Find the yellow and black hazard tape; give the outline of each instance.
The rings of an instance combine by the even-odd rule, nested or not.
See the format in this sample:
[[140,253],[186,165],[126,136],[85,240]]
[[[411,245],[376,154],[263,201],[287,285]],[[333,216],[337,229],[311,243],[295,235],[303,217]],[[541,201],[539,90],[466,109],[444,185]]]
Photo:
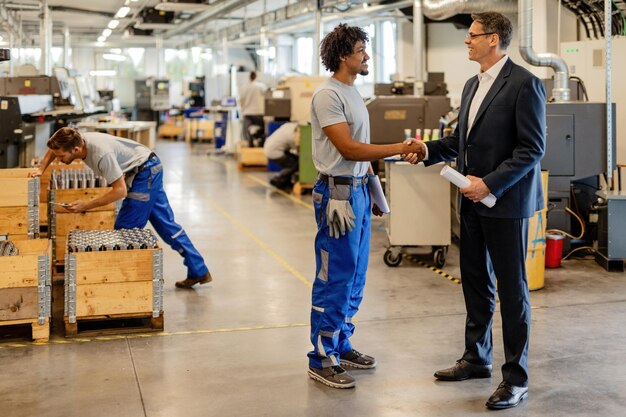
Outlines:
[[460,285],[461,284],[461,280],[433,266],[422,261],[417,257],[413,255],[408,257],[411,261],[415,262],[420,265],[425,267],[442,276],[450,281]]
[[425,267],[442,276],[455,283],[460,285],[461,284],[461,280],[437,268],[422,261],[418,260],[417,263]]
[[88,337],[79,337],[67,339],[62,339],[39,342],[35,341],[31,342],[26,341],[22,342],[4,343],[0,343],[0,349],[17,348],[36,346],[65,345],[69,344],[86,343],[98,341],[108,341],[128,339],[134,339],[160,337],[188,335],[224,333],[248,331],[303,327],[309,326],[309,323],[294,323],[288,324],[265,325],[248,327],[215,329],[205,329],[185,331],[163,332],[138,333]]

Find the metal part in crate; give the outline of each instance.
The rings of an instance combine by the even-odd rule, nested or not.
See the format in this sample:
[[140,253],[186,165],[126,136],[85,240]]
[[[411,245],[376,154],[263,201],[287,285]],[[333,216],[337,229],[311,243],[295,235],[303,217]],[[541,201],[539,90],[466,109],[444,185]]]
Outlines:
[[6,241],[0,241],[0,256],[15,256],[19,255],[19,251],[12,241],[4,240]]
[[438,269],[445,265],[448,247],[451,243],[450,194],[450,184],[439,175],[442,165],[440,163],[426,168],[423,164],[413,165],[403,161],[385,160],[385,191],[390,207],[390,214],[386,216],[385,223],[389,245],[383,257],[385,264],[392,267],[398,266],[401,262],[404,254],[412,254],[419,255],[424,254],[424,249],[428,250],[427,254]]
[[83,252],[100,251],[123,250],[157,248],[157,238],[149,230],[145,229],[134,228],[132,229],[104,230],[71,230],[68,236],[67,246],[68,252]]

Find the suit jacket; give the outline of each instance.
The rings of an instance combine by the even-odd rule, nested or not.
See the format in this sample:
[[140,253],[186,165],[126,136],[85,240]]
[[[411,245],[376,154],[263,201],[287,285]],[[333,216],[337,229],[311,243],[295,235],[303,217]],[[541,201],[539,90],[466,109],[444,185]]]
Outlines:
[[546,111],[546,93],[541,81],[524,68],[515,64],[508,58],[479,108],[469,136],[467,132],[468,116],[470,105],[479,84],[477,76],[471,77],[464,86],[457,127],[453,134],[438,141],[425,142],[428,149],[428,160],[423,162],[428,165],[457,158],[457,168],[461,173],[482,178],[497,199],[496,205],[491,209],[480,203],[474,203],[462,197],[460,211],[463,204],[476,204],[476,211],[480,216],[502,218],[529,218],[544,206],[541,179],[540,161],[545,153]]

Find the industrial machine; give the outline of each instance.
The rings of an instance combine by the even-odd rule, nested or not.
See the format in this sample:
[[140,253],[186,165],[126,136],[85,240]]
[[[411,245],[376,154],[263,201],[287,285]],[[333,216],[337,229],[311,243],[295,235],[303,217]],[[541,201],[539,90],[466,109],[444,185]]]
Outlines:
[[447,89],[442,73],[430,73],[424,89],[427,94],[422,97],[414,96],[414,87],[413,82],[401,81],[390,83],[375,84],[374,91],[375,95],[366,103],[370,117],[371,143],[378,144],[396,143],[404,139],[406,129],[438,129],[440,118],[450,111],[450,99],[446,97]]
[[[598,240],[597,218],[600,213],[597,192],[600,188],[600,175],[615,167],[615,152],[610,168],[607,168],[606,117],[606,103],[575,102],[548,103],[546,110],[547,133],[546,138],[546,153],[541,162],[542,169],[549,170],[548,203],[548,229],[557,229],[575,236],[583,235],[580,240],[590,242]],[[613,115],[612,142],[613,150],[616,146],[615,105],[611,108]],[[572,246],[567,239],[564,243],[564,251],[568,253]]]
[[26,161],[35,156],[35,152],[34,147],[36,135],[36,123],[33,121],[28,121],[30,114],[53,109],[52,96],[48,95],[22,95],[20,96],[0,96],[0,168],[12,168],[22,166],[26,166]]
[[265,95],[265,116],[273,116],[275,121],[288,121],[306,123],[310,123],[310,114],[311,100],[316,88],[327,79],[327,77],[313,76],[291,76],[282,80],[276,89],[268,90]]
[[[396,81],[391,83],[379,83],[375,84],[375,88],[374,95],[378,96],[395,95],[414,95],[414,83],[406,81]],[[444,81],[444,73],[428,73],[428,81],[424,82],[424,95],[429,96],[444,96],[448,94],[447,85]]]
[[187,87],[187,93],[188,97],[187,102],[190,107],[197,108],[204,108],[206,103],[205,102],[205,78],[204,76],[198,77],[194,80],[188,82]]
[[75,100],[71,97],[69,85],[67,79],[61,79],[55,76],[22,76],[18,77],[10,77],[0,78],[0,95],[6,96],[13,95],[50,95],[53,97],[55,106],[73,105]]
[[274,117],[274,120],[289,120],[291,116],[291,89],[271,89],[265,92],[265,115],[268,116]]
[[378,144],[396,143],[403,140],[405,129],[438,129],[440,118],[450,111],[450,99],[443,96],[430,96],[420,97],[409,95],[395,95],[393,96],[377,96],[367,102],[367,107],[370,117],[371,143]]
[[136,109],[134,120],[147,121],[159,121],[158,112],[170,109],[169,96],[169,80],[163,79],[147,78],[147,79],[135,81]]

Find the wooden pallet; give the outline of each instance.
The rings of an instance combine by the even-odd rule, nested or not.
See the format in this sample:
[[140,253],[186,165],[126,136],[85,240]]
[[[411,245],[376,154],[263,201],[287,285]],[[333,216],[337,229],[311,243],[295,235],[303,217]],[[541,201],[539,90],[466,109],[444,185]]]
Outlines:
[[93,316],[77,317],[76,322],[71,324],[68,317],[64,317],[65,337],[99,336],[157,332],[163,331],[164,327],[164,316],[162,312],[159,317],[152,317],[152,313],[122,314]]
[[267,170],[267,166],[268,162],[267,158],[264,153],[263,148],[239,147],[239,170]]
[[240,162],[238,165],[238,169],[241,171],[267,171],[267,166],[265,165],[254,165],[244,164]]
[[0,321],[0,340],[14,339],[16,337],[23,335],[25,327],[30,327],[30,331],[32,336],[32,340],[36,342],[45,342],[49,340],[50,332],[50,323],[47,317],[43,325],[39,324],[38,319],[28,319],[12,320]]
[[311,192],[313,190],[314,184],[312,184],[296,182],[293,187],[292,191],[294,195],[299,196],[307,192]]

